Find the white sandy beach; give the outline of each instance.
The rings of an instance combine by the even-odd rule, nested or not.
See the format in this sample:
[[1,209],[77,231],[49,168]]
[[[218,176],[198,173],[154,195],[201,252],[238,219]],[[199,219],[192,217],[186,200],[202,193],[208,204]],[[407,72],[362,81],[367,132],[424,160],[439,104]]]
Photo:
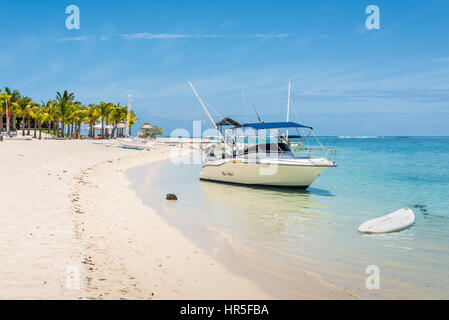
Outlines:
[[[169,147],[160,146],[149,152],[107,147],[86,141],[73,140],[69,141],[34,140],[30,141],[8,141],[0,143],[0,200],[1,204],[0,227],[0,248],[2,258],[0,262],[0,299],[272,299],[272,295],[264,291],[255,283],[232,272],[226,267],[215,260],[176,229],[166,223],[154,210],[144,205],[131,188],[125,171],[132,167],[168,158],[170,151]],[[305,273],[304,287],[313,286],[314,298],[350,298],[351,296]],[[79,289],[76,275],[79,271]]]

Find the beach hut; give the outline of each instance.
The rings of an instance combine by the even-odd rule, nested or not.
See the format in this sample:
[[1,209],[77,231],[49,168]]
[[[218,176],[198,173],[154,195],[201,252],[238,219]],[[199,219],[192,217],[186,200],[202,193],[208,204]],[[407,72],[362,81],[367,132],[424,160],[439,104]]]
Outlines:
[[141,132],[139,133],[139,137],[146,138],[153,137],[154,135],[155,127],[154,127],[147,122],[140,127]]

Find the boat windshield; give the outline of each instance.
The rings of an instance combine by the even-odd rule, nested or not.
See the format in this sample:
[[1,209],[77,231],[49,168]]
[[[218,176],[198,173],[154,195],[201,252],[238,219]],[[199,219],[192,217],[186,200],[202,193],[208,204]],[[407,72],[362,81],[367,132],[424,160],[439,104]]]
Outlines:
[[254,145],[249,147],[245,148],[244,153],[245,155],[255,153],[282,153],[291,152],[290,148],[286,143],[280,142],[278,143],[270,143]]

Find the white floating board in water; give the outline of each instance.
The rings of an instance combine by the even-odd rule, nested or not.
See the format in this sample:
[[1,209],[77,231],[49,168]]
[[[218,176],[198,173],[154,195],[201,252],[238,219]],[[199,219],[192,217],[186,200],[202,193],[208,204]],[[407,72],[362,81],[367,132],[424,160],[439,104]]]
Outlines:
[[414,223],[415,219],[414,213],[411,209],[407,208],[403,208],[392,213],[378,218],[367,221],[360,225],[358,231],[362,233],[386,233],[398,231],[402,230],[410,226]]

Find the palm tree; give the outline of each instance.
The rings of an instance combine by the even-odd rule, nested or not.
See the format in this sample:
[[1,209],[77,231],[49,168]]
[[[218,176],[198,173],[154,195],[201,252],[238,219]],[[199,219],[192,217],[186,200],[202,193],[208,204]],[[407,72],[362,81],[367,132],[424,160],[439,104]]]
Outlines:
[[59,118],[57,110],[58,108],[58,104],[56,100],[52,100],[49,111],[50,116],[50,120],[53,130],[54,136],[57,137],[59,136]]
[[6,112],[7,114],[7,107],[8,99],[7,95],[2,93],[0,88],[0,134],[3,130],[3,116]]
[[50,103],[48,102],[47,104],[43,103],[42,102],[42,106],[34,113],[35,119],[36,120],[38,124],[39,136],[39,140],[41,140],[42,132],[42,124],[48,120],[50,116],[49,112],[48,114],[49,108],[46,106]]
[[[41,125],[45,122],[47,126],[48,130],[49,135],[52,129],[53,131],[53,135],[56,136],[57,132],[56,128],[57,126],[56,121],[57,117],[56,112],[56,101],[54,100],[47,100],[47,102],[41,101],[41,108],[38,110],[42,113],[45,113],[45,119]],[[42,128],[40,128],[40,131],[42,131]]]
[[[112,132],[112,136],[114,136],[116,129],[117,124],[122,121],[125,121],[127,117],[127,108],[125,107],[121,107],[119,102],[119,104],[118,105],[114,107],[112,113],[111,111],[110,119],[114,125],[113,131]],[[119,134],[117,130],[117,137],[118,135]]]
[[77,104],[71,114],[69,118],[71,121],[72,127],[71,131],[71,135],[73,134],[73,130],[77,138],[79,135],[81,130],[81,126],[87,117],[88,109],[87,107]]
[[16,109],[15,107],[16,113],[17,115],[22,118],[22,136],[25,136],[25,125],[27,119],[28,121],[28,126],[29,124],[29,118],[33,116],[33,111],[36,105],[36,104],[31,98],[27,97],[22,97],[16,104]]
[[133,125],[139,121],[139,120],[136,116],[135,112],[131,110],[129,120],[129,130],[128,135],[131,136],[132,130],[131,132],[132,125]]
[[56,107],[56,111],[57,119],[62,122],[61,123],[61,137],[64,138],[65,121],[70,114],[71,112],[73,102],[75,97],[73,93],[69,93],[66,89],[62,94],[59,92],[57,92],[56,99],[57,103]]
[[108,124],[109,117],[111,113],[113,110],[114,105],[111,103],[100,102],[99,106],[98,104],[98,109],[99,115],[101,118],[101,134],[102,140],[104,137],[104,123],[106,119],[106,124]]
[[20,92],[16,90],[12,91],[11,90],[9,87],[5,87],[4,89],[5,93],[10,99],[11,114],[10,115],[10,126],[11,124],[15,131],[16,130],[15,111],[15,106],[16,108],[18,102],[21,98]]
[[99,113],[98,108],[96,105],[90,104],[87,109],[86,116],[86,117],[83,122],[89,125],[89,137],[93,138],[95,134],[94,126],[98,120],[99,118]]
[[[34,118],[34,112],[38,109],[38,105],[36,102],[32,101],[29,105],[28,109],[27,118],[27,125],[28,131],[27,129],[27,134],[29,137],[31,130],[31,119]],[[36,131],[34,128],[34,137],[36,137]]]

